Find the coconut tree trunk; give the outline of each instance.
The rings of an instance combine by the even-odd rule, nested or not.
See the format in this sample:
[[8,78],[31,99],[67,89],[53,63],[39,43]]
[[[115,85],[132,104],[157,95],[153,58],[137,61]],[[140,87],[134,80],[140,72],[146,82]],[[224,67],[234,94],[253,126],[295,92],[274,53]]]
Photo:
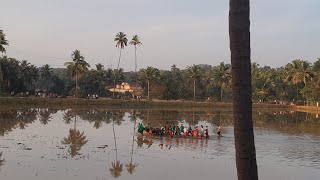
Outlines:
[[75,98],[79,97],[78,96],[78,69],[76,69],[76,87]]
[[137,57],[136,53],[137,49],[135,44],[134,48],[135,46],[135,73],[137,73]]
[[194,79],[193,86],[193,92],[194,100],[195,102],[196,90],[196,81]]
[[223,86],[221,85],[220,89],[220,93],[221,103],[223,99]]
[[238,180],[258,180],[258,175],[256,162],[256,158],[254,138],[252,116],[252,101],[251,96],[252,92],[251,85],[251,62],[250,58],[251,54],[250,43],[250,0],[230,0],[229,21],[230,51],[231,49],[232,78],[233,100],[233,111],[234,129],[235,139],[236,161]]
[[298,84],[296,84],[296,92],[297,90],[296,94],[297,98],[296,96],[296,102],[298,102],[298,97],[299,93],[298,89],[299,91],[298,86]]
[[102,76],[100,71],[100,82],[99,95],[101,98],[102,86]]
[[[113,97],[115,97],[115,92],[116,84],[116,80],[114,80],[114,84]],[[115,76],[116,76],[116,75],[115,74]]]
[[121,57],[121,52],[122,48],[120,48],[119,57],[118,63],[117,66],[117,71],[119,68]]
[[149,80],[147,81],[148,87],[148,99],[150,99],[150,81]]

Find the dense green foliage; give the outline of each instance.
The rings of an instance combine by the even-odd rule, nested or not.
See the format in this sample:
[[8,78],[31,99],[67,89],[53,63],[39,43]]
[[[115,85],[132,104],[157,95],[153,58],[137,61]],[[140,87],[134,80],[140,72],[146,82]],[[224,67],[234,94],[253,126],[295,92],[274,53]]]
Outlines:
[[[205,100],[210,96],[212,100],[219,101],[230,101],[232,96],[230,87],[231,81],[230,65],[222,63],[216,66],[206,65],[194,65],[184,69],[180,69],[173,65],[170,70],[159,70],[156,68],[148,67],[137,72],[126,72],[122,69],[105,69],[102,64],[97,64],[95,69],[89,70],[87,62],[69,62],[67,68],[52,68],[47,64],[39,68],[31,64],[25,60],[21,61],[4,56],[0,58],[1,71],[1,93],[9,95],[12,92],[19,94],[27,91],[31,94],[36,90],[43,90],[61,95],[75,95],[75,84],[78,78],[78,87],[79,93],[83,98],[88,94],[97,94],[101,96],[109,96],[113,95],[107,89],[114,87],[114,81],[118,84],[125,82],[132,84],[138,84],[145,89],[144,94],[146,99],[150,91],[150,98],[157,99],[166,99],[170,100],[187,99]],[[261,67],[255,63],[252,64],[252,77],[253,99],[255,102],[260,101],[272,101],[276,100],[281,101],[320,101],[319,71],[320,58],[313,64],[303,60],[295,60],[283,67],[277,68],[272,68],[267,66]]]
[[[231,65],[222,62],[218,65],[214,66],[203,64],[194,65],[181,69],[172,64],[171,70],[160,70],[153,67],[149,67],[136,71],[136,65],[134,72],[126,72],[119,67],[121,56],[121,51],[127,46],[128,40],[123,32],[119,32],[116,36],[114,40],[119,51],[119,59],[117,69],[107,69],[101,64],[96,64],[95,68],[89,69],[89,65],[78,49],[71,53],[71,61],[66,63],[66,68],[52,68],[47,64],[41,67],[37,67],[31,64],[26,60],[19,60],[5,56],[0,57],[0,95],[11,95],[20,96],[27,92],[31,95],[38,90],[43,90],[49,93],[54,93],[61,96],[72,96],[87,97],[88,94],[96,94],[100,96],[110,97],[113,95],[108,89],[114,88],[116,84],[121,84],[123,81],[135,86],[140,85],[144,90],[144,98],[172,100],[191,99],[197,100],[230,101],[232,96],[231,89]],[[299,59],[293,61],[282,67],[276,68],[272,68],[268,66],[261,67],[256,63],[252,63],[252,93],[254,102],[273,101],[275,100],[289,102],[308,101],[315,102],[320,100],[320,58],[312,64],[307,61]],[[5,38],[5,35],[1,29],[0,34],[0,51],[5,54],[5,46],[8,46],[8,42]],[[129,43],[135,47],[135,62],[136,60],[136,47],[142,44],[139,37],[136,34]]]

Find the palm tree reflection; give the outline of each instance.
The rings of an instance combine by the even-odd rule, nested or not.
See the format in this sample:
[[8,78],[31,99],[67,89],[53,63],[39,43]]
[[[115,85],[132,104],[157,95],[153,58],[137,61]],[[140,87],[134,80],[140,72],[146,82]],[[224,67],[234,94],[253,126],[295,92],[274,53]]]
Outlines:
[[135,130],[137,117],[136,116],[136,112],[134,111],[132,111],[130,118],[133,123],[134,123],[133,128],[132,144],[131,152],[131,156],[130,161],[129,163],[125,165],[129,174],[133,174],[133,173],[135,169],[138,165],[138,164],[132,162],[133,160],[133,154],[134,140]]
[[[114,117],[112,117],[112,123],[113,133],[115,146],[115,150],[116,160],[112,162],[111,161],[111,166],[113,166],[109,169],[111,174],[114,178],[118,178],[117,177],[121,176],[121,174],[123,170],[123,165],[119,160],[118,162],[117,153],[117,144],[115,132],[114,125],[114,119],[115,121]],[[112,115],[113,116],[113,112]]]
[[77,116],[75,116],[74,126],[73,130],[72,128],[69,130],[69,134],[67,138],[66,137],[61,141],[63,145],[64,144],[68,144],[70,145],[69,152],[72,158],[77,155],[79,155],[79,153],[83,145],[84,146],[88,141],[86,139],[86,135],[85,137],[84,132],[81,133],[80,131],[76,129],[76,120]]
[[111,162],[112,168],[110,168],[111,175],[116,178],[122,175],[121,174],[121,173],[123,169],[123,165],[124,164],[120,163],[121,162],[117,160],[113,162]]
[[1,159],[2,153],[2,152],[0,152],[0,166],[4,165],[5,164],[5,160],[3,159]]

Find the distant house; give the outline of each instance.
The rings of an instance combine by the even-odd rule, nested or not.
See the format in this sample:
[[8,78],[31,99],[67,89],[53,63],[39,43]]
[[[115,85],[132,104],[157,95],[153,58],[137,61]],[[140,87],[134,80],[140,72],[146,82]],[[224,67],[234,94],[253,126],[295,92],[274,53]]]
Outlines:
[[141,96],[143,91],[142,87],[138,85],[131,85],[128,83],[123,82],[123,83],[120,84],[122,85],[116,85],[115,89],[114,87],[107,89],[111,92],[115,92],[122,93],[129,92],[136,96]]

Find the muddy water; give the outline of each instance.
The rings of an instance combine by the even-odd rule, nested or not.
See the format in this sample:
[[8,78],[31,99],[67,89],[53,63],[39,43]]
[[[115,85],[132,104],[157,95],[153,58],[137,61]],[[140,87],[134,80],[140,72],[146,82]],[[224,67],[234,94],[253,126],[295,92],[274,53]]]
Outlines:
[[[22,179],[27,180],[42,179],[53,180],[60,179],[85,180],[89,179],[100,180],[117,178],[122,179],[222,179],[228,180],[236,179],[236,172],[234,152],[234,142],[231,113],[222,111],[203,111],[129,110],[74,110],[66,109],[62,110],[44,109],[15,109],[11,110],[0,110],[0,180],[11,180]],[[299,112],[269,111],[256,111],[254,114],[255,136],[260,179],[299,180],[305,179],[312,180],[320,180],[320,119],[317,114],[311,114]],[[199,125],[209,126],[210,139],[197,139],[146,137],[137,137],[134,128],[140,122],[156,127],[167,122],[170,124]],[[223,137],[219,138],[215,133],[217,125],[222,125]]]

